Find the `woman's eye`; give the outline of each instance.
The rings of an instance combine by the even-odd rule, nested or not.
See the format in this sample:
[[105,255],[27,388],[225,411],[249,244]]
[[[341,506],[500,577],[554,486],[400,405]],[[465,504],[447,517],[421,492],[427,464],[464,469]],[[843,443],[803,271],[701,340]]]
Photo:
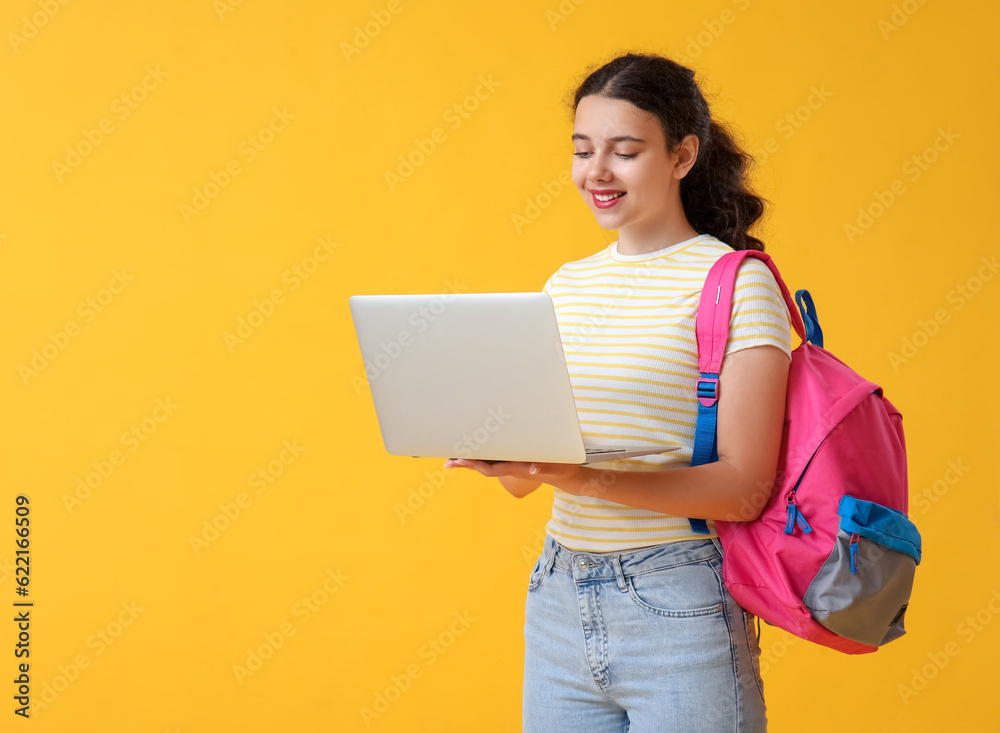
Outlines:
[[[617,156],[622,159],[631,159],[636,157],[639,153],[628,154],[624,154],[618,153]],[[589,152],[574,152],[574,156],[585,158],[589,157],[592,154]]]

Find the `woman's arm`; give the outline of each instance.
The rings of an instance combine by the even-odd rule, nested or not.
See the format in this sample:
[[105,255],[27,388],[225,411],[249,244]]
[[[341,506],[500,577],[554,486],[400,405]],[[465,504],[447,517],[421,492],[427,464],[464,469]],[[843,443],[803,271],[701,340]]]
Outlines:
[[[789,357],[775,346],[756,346],[733,352],[725,356],[720,374],[717,428],[719,461],[707,464],[659,471],[617,471],[580,466],[549,481],[556,487],[573,495],[590,496],[671,515],[715,520],[748,521],[757,518],[771,493],[776,471],[783,426]],[[546,474],[546,467],[558,464],[541,464],[542,473]]]

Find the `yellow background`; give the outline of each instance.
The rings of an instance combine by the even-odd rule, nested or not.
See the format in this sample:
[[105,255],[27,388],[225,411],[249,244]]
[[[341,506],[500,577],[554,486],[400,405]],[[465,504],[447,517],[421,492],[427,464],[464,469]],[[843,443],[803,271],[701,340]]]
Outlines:
[[[442,460],[391,457],[383,447],[346,301],[354,293],[537,291],[558,266],[610,244],[576,192],[557,183],[570,164],[572,120],[563,101],[590,68],[630,49],[681,57],[694,67],[714,109],[763,160],[754,177],[773,206],[761,232],[791,289],[810,288],[831,350],[884,389],[903,414],[909,453],[912,513],[926,546],[903,638],[870,656],[846,657],[763,627],[763,667],[772,731],[999,729],[995,691],[1000,632],[995,318],[1000,282],[984,264],[996,256],[998,10],[987,2],[617,2],[543,0],[488,4],[448,1],[343,2],[10,0],[0,14],[0,161],[0,395],[4,478],[0,500],[0,603],[13,618],[15,495],[31,500],[31,687],[35,705],[30,721],[14,716],[15,623],[0,623],[0,729],[50,731],[518,731],[524,597],[552,496],[547,486],[520,502],[477,473],[442,469]],[[241,344],[225,339],[277,290],[280,301]],[[103,467],[87,497],[70,504],[79,480]],[[269,658],[240,678],[252,649]],[[270,466],[270,480],[259,493],[249,477]],[[194,215],[195,190],[216,194]],[[402,156],[419,162],[397,183]]]

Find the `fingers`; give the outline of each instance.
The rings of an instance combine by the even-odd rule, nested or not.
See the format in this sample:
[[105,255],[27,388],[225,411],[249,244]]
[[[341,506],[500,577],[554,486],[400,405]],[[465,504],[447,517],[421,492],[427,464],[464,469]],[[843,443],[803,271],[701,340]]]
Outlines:
[[460,458],[449,458],[443,466],[448,468],[461,467],[470,468],[490,477],[505,476],[523,477],[528,472],[531,465],[536,465],[524,462],[508,461],[500,461],[490,462],[486,461]]
[[484,468],[489,468],[491,464],[486,464],[485,462],[461,458],[449,458],[443,466],[451,468],[460,467],[468,468],[482,472]]

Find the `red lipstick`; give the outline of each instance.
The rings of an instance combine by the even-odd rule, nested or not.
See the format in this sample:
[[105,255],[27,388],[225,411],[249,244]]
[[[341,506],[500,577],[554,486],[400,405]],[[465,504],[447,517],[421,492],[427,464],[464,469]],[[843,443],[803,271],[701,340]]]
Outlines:
[[[613,190],[591,189],[589,192],[591,193],[594,204],[597,208],[606,209],[610,208],[617,204],[617,202],[627,194],[623,191]],[[622,194],[610,200],[602,201],[597,198],[597,195],[606,196],[616,194]]]

